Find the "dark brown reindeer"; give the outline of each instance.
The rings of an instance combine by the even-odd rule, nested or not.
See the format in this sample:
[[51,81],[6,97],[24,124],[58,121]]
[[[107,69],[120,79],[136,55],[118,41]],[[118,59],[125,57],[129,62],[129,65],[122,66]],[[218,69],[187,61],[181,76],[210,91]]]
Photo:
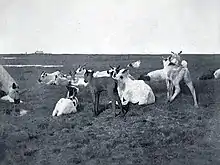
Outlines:
[[99,112],[98,113],[99,100],[101,92],[106,91],[107,91],[108,95],[111,100],[112,104],[112,108],[115,113],[115,116],[119,115],[121,113],[116,113],[116,101],[118,102],[119,106],[120,109],[123,114],[125,114],[125,112],[123,109],[122,105],[117,89],[117,81],[110,77],[93,77],[93,75],[94,71],[88,70],[87,69],[84,75],[84,79],[85,83],[88,83],[92,96],[93,102],[94,107],[93,112],[95,116],[98,116]]

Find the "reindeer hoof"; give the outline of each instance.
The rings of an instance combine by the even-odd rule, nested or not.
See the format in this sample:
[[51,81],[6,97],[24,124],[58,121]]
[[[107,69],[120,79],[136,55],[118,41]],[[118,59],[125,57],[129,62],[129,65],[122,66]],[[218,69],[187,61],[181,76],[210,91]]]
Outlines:
[[98,115],[97,111],[96,113],[95,111],[93,114],[93,117],[97,117]]
[[115,117],[119,116],[121,113],[120,111],[119,113],[115,113]]
[[199,107],[197,104],[193,106],[196,108],[200,108]]
[[125,114],[124,112],[121,116],[121,117],[125,117],[125,116],[127,112]]

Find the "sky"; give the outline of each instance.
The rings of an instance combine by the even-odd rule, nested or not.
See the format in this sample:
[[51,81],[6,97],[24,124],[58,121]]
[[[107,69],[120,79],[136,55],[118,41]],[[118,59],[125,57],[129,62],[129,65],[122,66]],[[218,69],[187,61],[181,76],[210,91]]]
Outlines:
[[76,53],[107,54],[111,53],[116,54],[140,53],[149,54],[153,54],[170,53],[170,51],[183,51],[183,53],[220,53],[220,0],[0,0],[0,53],[31,53],[37,50],[41,50],[47,53]]

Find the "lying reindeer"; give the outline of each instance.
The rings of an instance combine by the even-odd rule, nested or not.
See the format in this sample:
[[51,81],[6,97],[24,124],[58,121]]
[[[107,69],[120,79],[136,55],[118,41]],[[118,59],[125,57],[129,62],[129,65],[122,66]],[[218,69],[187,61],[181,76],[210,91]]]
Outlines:
[[[181,91],[180,86],[180,81],[183,80],[190,90],[191,93],[193,97],[195,107],[198,108],[198,106],[196,94],[191,78],[188,68],[181,65],[177,65],[172,62],[173,61],[178,61],[179,59],[180,58],[173,60],[175,57],[171,55],[167,58],[164,58],[163,60],[164,70],[166,75],[167,93],[167,100],[168,102],[172,102],[180,92]],[[174,94],[173,95],[173,90],[174,86],[175,88]]]
[[116,100],[119,104],[119,106],[122,113],[125,114],[122,105],[117,89],[117,81],[110,77],[93,77],[94,71],[88,70],[87,69],[84,75],[84,79],[85,83],[88,83],[92,96],[94,108],[93,110],[95,117],[96,115],[97,117],[98,113],[99,100],[101,92],[106,91],[107,91],[112,103],[112,108],[115,113],[115,116],[119,115],[116,112]]
[[113,75],[113,78],[117,80],[118,82],[118,87],[117,89],[122,102],[122,105],[127,105],[129,102],[135,104],[142,105],[146,105],[150,104],[155,103],[155,96],[150,86],[147,84],[142,80],[134,80],[130,78],[129,70],[127,69],[121,69],[118,73]]
[[[86,71],[86,67],[85,69],[86,64],[85,64],[81,66],[79,64],[79,66],[74,73],[75,74],[72,74],[74,78],[73,77],[73,82],[71,82],[72,85],[79,86],[87,86],[88,83],[85,83],[84,80],[84,75]],[[93,77],[111,77],[111,73],[112,73],[118,69],[119,69],[120,66],[116,67],[111,67],[111,70],[103,71],[97,71],[93,73]]]
[[44,71],[41,73],[39,80],[38,78],[38,82],[49,85],[54,85],[56,77],[57,76],[58,76],[62,73],[60,71],[56,71],[52,73],[48,73]]
[[57,102],[53,111],[52,116],[59,116],[65,114],[75,113],[77,112],[78,100],[76,96],[79,91],[79,89],[74,86],[68,85],[66,87],[68,90],[66,97],[67,98],[62,98]]

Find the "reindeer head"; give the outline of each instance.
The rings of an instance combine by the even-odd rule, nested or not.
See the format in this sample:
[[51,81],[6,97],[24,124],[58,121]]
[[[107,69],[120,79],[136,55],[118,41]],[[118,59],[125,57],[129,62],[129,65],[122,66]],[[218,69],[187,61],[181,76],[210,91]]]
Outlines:
[[171,57],[171,55],[167,57],[166,58],[162,56],[162,60],[163,64],[164,67],[168,66],[171,62],[172,55]]
[[90,82],[93,77],[94,71],[92,70],[86,70],[84,76],[84,82],[86,83]]
[[107,72],[110,76],[111,78],[114,74],[115,76],[120,70],[120,65],[116,66],[118,67],[112,67],[110,64],[109,67],[110,65],[110,70],[107,71]]
[[81,65],[83,66],[79,65],[75,72],[75,75],[84,75],[84,74],[86,71],[85,67],[87,64],[86,62],[85,64]]
[[47,73],[44,71],[42,71],[39,79],[38,78],[38,82],[43,82],[47,76]]
[[172,50],[171,53],[171,60],[170,61],[175,64],[178,65],[180,65],[182,60],[181,55],[182,51],[178,52],[180,53],[174,53]]
[[119,81],[122,81],[129,76],[129,70],[127,69],[121,69],[118,73],[113,75],[113,78]]

